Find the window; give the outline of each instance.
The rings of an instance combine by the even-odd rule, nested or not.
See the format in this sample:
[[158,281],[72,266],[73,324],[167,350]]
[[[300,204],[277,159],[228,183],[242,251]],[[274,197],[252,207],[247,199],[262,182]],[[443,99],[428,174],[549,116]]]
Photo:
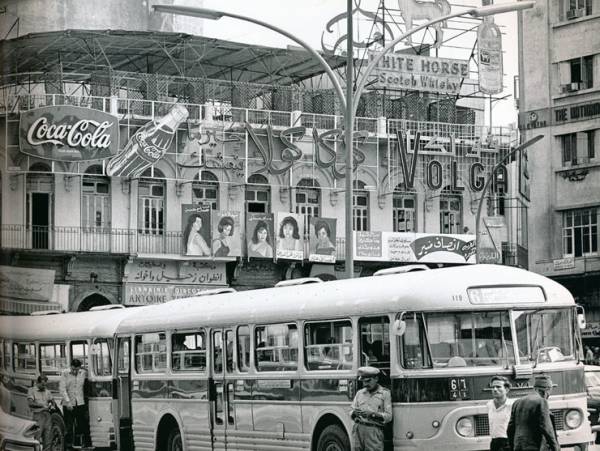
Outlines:
[[300,180],[297,186],[295,198],[296,200],[295,212],[304,215],[304,230],[305,238],[307,238],[310,232],[309,221],[309,217],[320,217],[320,192],[319,185],[316,180],[305,178]]
[[462,233],[461,227],[462,219],[462,198],[460,195],[454,194],[451,191],[443,190],[440,199],[440,231],[444,234],[458,234]]
[[94,165],[87,169],[85,174],[82,178],[81,200],[82,199],[81,214],[82,228],[110,228],[110,179],[107,177],[102,177],[102,168],[98,165]]
[[165,178],[159,170],[154,170],[155,178],[148,178],[152,176],[149,168],[142,176],[139,181],[138,190],[138,222],[139,232],[143,234],[163,234],[164,230],[165,183],[164,180],[157,180],[157,178]]
[[521,356],[526,356],[525,359],[537,363],[547,363],[575,359],[575,345],[573,341],[573,319],[572,310],[542,310],[520,311],[515,312],[515,326],[519,352]]
[[590,130],[585,132],[587,141],[587,156],[588,160],[591,160],[595,158],[595,148],[596,130]]
[[414,193],[406,190],[404,184],[400,183],[394,190],[392,203],[393,211],[393,232],[412,232],[416,231],[416,225],[415,221],[416,215],[416,197]]
[[571,165],[584,164],[595,158],[595,140],[596,136],[595,129],[581,132],[573,133],[560,136],[562,155],[562,160],[563,164],[571,163]]
[[129,372],[130,360],[130,342],[129,338],[119,338],[118,361],[118,371],[121,373],[125,373]]
[[237,330],[237,341],[238,363],[238,368],[240,372],[247,372],[250,367],[250,332],[248,326],[240,326]]
[[14,343],[13,346],[14,366],[15,365],[14,369],[16,372],[35,373],[36,371],[36,348],[35,344],[31,343]]
[[563,229],[562,233],[563,239],[563,254],[569,256],[579,257],[585,254],[598,253],[598,231],[599,213],[600,209],[596,208],[571,210],[563,212]]
[[135,359],[137,372],[142,373],[163,372],[166,368],[167,355],[166,342],[166,337],[165,333],[149,333],[135,336]]
[[246,187],[246,208],[248,213],[266,213],[270,212],[270,208],[271,190],[267,178],[260,174],[254,174],[249,177]]
[[400,318],[406,323],[406,329],[401,338],[401,360],[403,367],[413,369],[428,367],[444,368],[449,367],[494,366],[507,366],[515,363],[509,316],[507,312],[470,312],[468,313],[406,313]]
[[569,133],[571,134],[561,135],[562,154],[562,158],[563,164],[569,162],[572,164],[577,164],[577,133]]
[[487,216],[505,216],[505,208],[508,174],[505,167],[501,166],[497,170],[494,177],[491,188],[491,195],[487,200]]
[[588,15],[591,15],[593,10],[592,8],[593,0],[565,0],[563,4],[564,10],[564,19],[571,20]]
[[192,184],[192,204],[210,205],[212,210],[218,210],[219,185],[217,177],[211,172],[203,170],[201,171],[200,178],[196,177],[195,181]]
[[88,369],[88,345],[87,341],[81,341],[79,342],[70,342],[71,359],[79,359],[82,363],[82,367]]
[[594,87],[593,70],[593,55],[589,55],[565,61],[559,63],[559,74],[563,92],[572,92],[584,89],[588,89]]
[[7,341],[3,341],[2,348],[2,354],[3,358],[2,362],[3,368],[7,369],[11,368],[11,360],[10,347],[10,343]]
[[390,361],[389,319],[385,316],[377,317],[361,318],[359,322],[360,349],[361,365],[368,365],[389,370]]
[[223,374],[223,335],[221,331],[213,332],[212,340],[213,352],[212,356],[213,364],[213,372],[216,374]]
[[41,372],[47,375],[57,375],[64,369],[69,367],[69,362],[67,362],[65,343],[55,344],[40,344]]
[[365,187],[365,183],[359,180],[354,180],[353,201],[353,230],[358,231],[369,231],[369,226],[368,220],[369,216],[369,194]]
[[296,324],[273,324],[275,325],[259,326],[255,327],[255,359],[258,371],[293,371],[297,370],[298,364],[298,333]]
[[92,347],[92,365],[95,375],[100,376],[112,376],[112,363],[110,350],[113,346],[112,340],[108,339],[96,339]]
[[204,372],[206,369],[206,340],[204,331],[198,332],[174,333],[171,338],[172,345],[171,362],[172,371],[199,371]]
[[305,325],[305,362],[307,370],[336,370],[351,369],[353,358],[352,331],[352,323],[348,320],[336,321],[313,323]]

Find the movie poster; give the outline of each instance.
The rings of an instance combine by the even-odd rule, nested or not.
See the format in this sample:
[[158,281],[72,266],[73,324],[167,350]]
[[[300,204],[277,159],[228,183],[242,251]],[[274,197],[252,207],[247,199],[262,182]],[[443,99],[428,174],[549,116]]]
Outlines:
[[182,207],[183,255],[194,256],[211,256],[211,248],[209,244],[211,242],[211,211],[210,206],[203,206],[195,204],[183,204]]
[[212,219],[212,253],[213,257],[234,257],[241,256],[241,240],[240,217],[240,212],[236,211],[218,211],[213,214]]
[[288,212],[278,212],[276,215],[277,220],[276,237],[276,257],[286,259],[303,260],[303,240],[304,232],[303,215],[287,213]]
[[328,263],[335,263],[336,257],[336,226],[337,220],[334,218],[323,218],[309,217],[309,261]]
[[272,259],[274,255],[273,213],[249,213],[247,216],[246,233],[247,247],[247,254],[249,258],[263,258]]

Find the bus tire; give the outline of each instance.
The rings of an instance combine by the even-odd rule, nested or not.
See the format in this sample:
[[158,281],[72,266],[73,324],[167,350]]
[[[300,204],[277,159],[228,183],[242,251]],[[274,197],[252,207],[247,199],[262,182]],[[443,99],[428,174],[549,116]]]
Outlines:
[[51,442],[50,447],[50,451],[65,451],[65,430],[66,428],[62,416],[58,413],[51,414],[50,431]]
[[179,429],[174,429],[170,431],[167,442],[167,451],[183,451],[182,438]]
[[316,451],[346,451],[351,449],[349,439],[343,428],[341,426],[333,424],[324,428],[318,440],[317,444]]

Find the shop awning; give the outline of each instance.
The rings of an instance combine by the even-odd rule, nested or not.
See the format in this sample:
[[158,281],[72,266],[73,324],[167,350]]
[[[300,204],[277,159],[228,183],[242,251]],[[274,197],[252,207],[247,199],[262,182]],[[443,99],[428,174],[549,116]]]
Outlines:
[[34,312],[43,311],[62,311],[62,306],[58,303],[26,300],[10,299],[0,297],[0,314],[17,315],[28,315]]

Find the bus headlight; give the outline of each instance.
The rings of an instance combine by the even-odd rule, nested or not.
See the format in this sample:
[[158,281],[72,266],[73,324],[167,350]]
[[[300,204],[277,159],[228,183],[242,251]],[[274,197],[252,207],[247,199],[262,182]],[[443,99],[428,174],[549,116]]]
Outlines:
[[578,410],[573,409],[568,411],[565,416],[565,422],[568,427],[572,429],[576,429],[577,428],[582,424],[583,418],[583,417],[580,411]]
[[474,424],[473,417],[463,417],[457,422],[456,426],[456,430],[458,434],[464,437],[474,437]]

